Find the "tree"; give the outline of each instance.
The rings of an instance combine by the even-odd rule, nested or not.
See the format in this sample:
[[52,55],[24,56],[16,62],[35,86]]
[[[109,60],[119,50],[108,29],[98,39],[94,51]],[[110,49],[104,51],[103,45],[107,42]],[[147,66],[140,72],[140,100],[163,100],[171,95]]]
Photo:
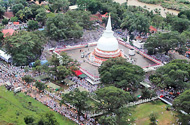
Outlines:
[[70,4],[70,6],[75,5],[77,1],[78,0],[68,0],[68,1]]
[[35,120],[33,116],[27,116],[23,118],[25,119],[24,120],[27,125],[28,125],[32,124]]
[[47,18],[46,14],[46,10],[43,8],[41,8],[37,10],[38,15],[37,13],[36,18],[37,21],[42,23],[43,26],[45,22],[45,21]]
[[38,121],[37,125],[59,125],[59,123],[58,123],[56,118],[54,114],[51,112],[45,112],[47,113],[43,114],[42,115],[39,121]]
[[25,16],[27,20],[32,18],[33,14],[31,8],[27,7],[25,7],[23,11],[24,11]]
[[68,10],[69,6],[69,4],[68,0],[48,0],[50,5],[51,10],[55,12],[53,13],[56,13],[60,11],[63,11],[61,12]]
[[177,17],[173,19],[172,28],[172,29],[177,31],[181,33],[185,30],[187,30],[189,28],[190,22],[188,19],[177,18]]
[[35,60],[40,57],[43,49],[43,45],[45,44],[46,40],[46,39],[43,33],[39,31],[31,32],[21,31],[11,36],[7,37],[6,38],[3,43],[5,48],[10,55],[12,56],[13,60],[13,64],[20,65],[25,65],[29,63],[34,61]]
[[82,27],[79,26],[79,24],[77,24],[73,18],[67,15],[58,14],[54,17],[50,18],[49,17],[46,23],[46,27],[47,33],[51,38],[57,40],[61,39],[76,38],[80,38],[82,35],[83,34]]
[[151,125],[157,125],[156,122],[157,117],[158,119],[158,115],[155,113],[151,113],[149,116],[150,122],[151,120]]
[[103,116],[106,115],[111,115],[112,113],[116,114],[116,123],[120,125],[124,122],[126,121],[126,117],[128,113],[127,110],[129,109],[127,109],[123,106],[133,100],[132,99],[129,93],[122,90],[118,88],[111,86],[107,87],[106,87],[99,89],[95,92],[97,97],[98,102],[96,104],[97,108],[96,112],[97,111],[103,112]]
[[44,83],[38,81],[37,80],[35,84],[36,88],[38,88],[39,91],[43,91],[45,88],[45,87]]
[[18,21],[18,17],[11,17],[11,22],[17,22]]
[[163,88],[167,88],[171,87],[177,90],[181,90],[185,88],[189,88],[190,84],[189,85],[190,73],[189,67],[190,68],[189,62],[186,61],[188,60],[174,60],[172,61],[171,62],[156,70],[156,73],[154,75],[151,79],[155,78],[154,77],[158,78],[156,77],[161,78],[158,80],[160,80],[159,84],[163,84],[163,86],[161,85],[159,86]]
[[41,8],[41,6],[36,4],[32,4],[30,7],[31,9],[32,15],[33,13],[32,18],[35,18],[38,13],[37,10]]
[[14,15],[20,10],[24,9],[24,7],[20,2],[19,4],[15,4],[12,9],[12,10],[14,14]]
[[30,30],[34,30],[38,29],[38,22],[33,20],[29,20],[27,23],[29,31]]
[[4,25],[8,24],[8,18],[7,20],[6,18],[2,20],[2,24]]
[[190,99],[189,101],[190,95],[190,89],[189,89],[185,91],[176,98],[174,99],[173,106],[175,108],[178,110],[182,110],[189,114],[190,114]]
[[24,75],[26,76],[22,77],[22,80],[26,82],[26,83],[30,83],[34,81],[34,77],[33,79],[30,75]]
[[24,12],[24,10],[19,10],[16,14],[16,15],[20,20],[25,21],[26,20],[26,16]]
[[158,28],[159,28],[159,25],[160,27],[163,21],[163,17],[157,14],[155,15],[154,16],[152,19],[153,24]]
[[59,57],[56,55],[52,55],[51,59],[49,61],[50,63],[49,64],[51,67],[47,70],[49,70],[49,74],[53,75],[56,79],[61,81],[62,80],[67,76],[73,73],[72,72],[75,68],[76,70],[78,65],[79,66],[78,62],[76,61],[75,61],[64,52],[63,51],[60,55],[62,56],[60,57]]
[[130,33],[136,30],[140,32],[140,33],[144,32],[142,33],[147,33],[149,32],[149,28],[150,26],[148,17],[147,17],[144,15],[140,13],[129,13],[127,17],[124,19],[123,20],[121,25],[122,29],[128,28],[126,29],[128,29]]
[[79,7],[79,8],[83,10],[86,9],[89,4],[92,0],[77,0],[77,4]]
[[156,96],[156,94],[154,90],[150,90],[146,88],[142,90],[142,98],[144,99],[151,98]]
[[100,124],[111,125],[117,125],[116,122],[116,118],[113,116],[101,116],[98,121]]
[[0,18],[2,18],[3,14],[4,16],[5,10],[1,5],[0,7]]
[[126,59],[122,58],[112,58],[102,63],[98,70],[100,74],[100,76],[102,83],[109,84],[113,84],[117,87],[127,89],[125,88],[130,88],[134,89],[138,87],[139,83],[143,80],[144,76],[144,72],[142,68],[136,65],[132,65],[132,64],[126,61]]
[[180,17],[180,19],[182,15],[185,15],[190,21],[190,10],[183,10],[182,12],[181,10],[179,14],[178,12],[178,17]]
[[80,25],[79,26],[83,27],[85,29],[90,29],[92,25],[92,22],[90,20],[91,13],[88,11],[82,11],[76,10],[78,11],[68,11],[66,14],[74,20],[74,22],[78,22],[76,23]]
[[82,111],[84,111],[88,109],[89,109],[89,104],[87,102],[89,98],[88,95],[89,94],[85,91],[80,92],[80,91],[77,87],[75,90],[68,93],[69,94],[64,94],[62,101],[62,103],[69,103],[74,106],[75,106],[76,110],[77,108],[78,116],[78,120],[80,120],[80,116],[82,115]]
[[[173,50],[175,49],[176,51],[180,51],[180,49],[182,54],[184,52],[187,50],[184,48],[186,42],[185,41],[185,37],[182,36],[182,35],[175,31],[167,33],[157,33],[152,36],[150,36],[147,40],[145,44],[145,48],[149,51],[149,55],[150,53],[151,55],[157,53],[157,52],[161,53],[165,53],[167,55],[169,50]],[[183,50],[181,50],[181,49],[183,48]]]

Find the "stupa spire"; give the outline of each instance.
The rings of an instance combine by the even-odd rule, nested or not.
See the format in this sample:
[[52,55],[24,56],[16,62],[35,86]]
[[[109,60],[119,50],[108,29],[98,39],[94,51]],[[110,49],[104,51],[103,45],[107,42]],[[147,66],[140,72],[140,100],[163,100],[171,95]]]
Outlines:
[[107,30],[108,31],[112,30],[111,21],[111,17],[109,13],[108,23],[107,21],[106,31]]

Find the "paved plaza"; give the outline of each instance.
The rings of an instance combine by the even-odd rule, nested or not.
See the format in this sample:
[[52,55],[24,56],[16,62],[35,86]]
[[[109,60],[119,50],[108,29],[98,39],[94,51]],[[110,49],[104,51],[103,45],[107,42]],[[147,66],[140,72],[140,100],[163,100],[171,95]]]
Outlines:
[[[94,76],[99,76],[98,69],[98,67],[92,65],[87,62],[86,62],[84,58],[81,58],[81,54],[80,50],[81,50],[86,54],[93,51],[96,46],[92,46],[92,47],[81,48],[79,49],[75,49],[67,51],[65,51],[70,57],[71,55],[71,58],[75,59],[81,64],[81,68],[85,70]],[[144,67],[151,66],[149,65],[154,65],[155,63],[146,58],[141,55],[136,53],[135,56],[130,56],[136,61],[135,64],[143,68]],[[119,43],[119,48],[124,51],[124,54],[129,55],[129,48],[126,47],[120,44]]]

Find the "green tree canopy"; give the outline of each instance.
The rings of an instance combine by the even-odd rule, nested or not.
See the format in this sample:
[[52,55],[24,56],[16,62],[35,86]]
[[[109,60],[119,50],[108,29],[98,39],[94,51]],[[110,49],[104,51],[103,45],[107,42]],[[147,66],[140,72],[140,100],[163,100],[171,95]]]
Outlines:
[[85,29],[90,29],[92,25],[92,22],[90,20],[91,13],[88,11],[84,11],[76,10],[78,11],[73,10],[75,11],[69,11],[65,14],[70,17],[75,21],[73,22],[75,22]]
[[43,8],[41,8],[37,10],[38,14],[36,15],[36,19],[37,21],[42,23],[43,26],[47,18],[46,14],[46,10]]
[[35,120],[33,116],[28,116],[24,117],[24,120],[27,125],[30,124],[32,124]]
[[43,113],[40,119],[37,123],[37,125],[59,125],[59,123],[58,123],[56,118],[52,112],[48,112],[44,114]]
[[102,63],[98,70],[100,74],[100,76],[102,83],[109,84],[113,84],[117,87],[124,88],[131,88],[135,89],[143,79],[144,77],[144,72],[142,68],[136,65],[132,65],[132,64],[126,61],[126,59],[122,58],[112,58]]
[[48,18],[47,23],[46,21],[46,26],[47,34],[53,39],[59,40],[60,39],[76,38],[80,38],[82,36],[83,32],[82,26],[81,28],[77,22],[75,22],[75,21],[71,16],[60,14],[58,14],[54,17],[52,17]]
[[129,113],[128,109],[125,107],[124,106],[131,101],[132,101],[132,99],[129,93],[124,91],[124,90],[117,88],[113,86],[108,86],[110,87],[106,87],[99,89],[95,92],[97,97],[96,97],[98,101],[96,104],[97,108],[96,111],[98,111],[103,112],[103,116],[111,115],[112,113],[116,114],[115,119],[116,120],[108,122],[107,119],[111,118],[109,117],[105,117],[100,119],[101,122],[114,123],[114,122],[119,125],[126,124],[126,120],[127,116]]
[[14,14],[14,15],[20,10],[24,9],[24,7],[21,3],[19,4],[15,4],[12,9],[12,10]]
[[29,20],[27,23],[29,31],[30,30],[34,30],[38,29],[38,22],[33,20]]
[[31,32],[21,31],[9,37],[6,37],[5,41],[4,39],[4,47],[6,48],[7,52],[7,53],[11,54],[11,55],[13,59],[13,63],[17,65],[24,65],[28,64],[28,63],[33,61],[40,57],[41,54],[43,49],[43,45],[45,44],[46,40],[46,39],[43,33],[39,31]]
[[140,32],[147,33],[149,32],[150,23],[149,22],[149,18],[141,13],[134,13],[132,12],[128,14],[122,21],[121,28],[125,29],[126,28],[128,29],[130,33],[136,30]]
[[190,95],[190,89],[185,91],[176,98],[175,99],[173,103],[173,107],[179,110],[182,110],[189,114],[190,114],[190,99],[189,101]]
[[11,17],[11,22],[17,22],[18,21],[18,17]]
[[[180,90],[188,87],[189,89],[190,85],[189,81],[190,77],[190,69],[189,71],[190,66],[189,62],[186,61],[188,60],[174,60],[169,63],[163,66],[156,70],[156,74],[155,74],[149,78],[153,83],[158,85],[159,87],[163,88],[167,88],[172,87],[178,90]],[[159,80],[159,82],[156,81]]]
[[187,30],[188,29],[190,25],[190,21],[187,19],[179,18],[177,17],[173,19],[172,24],[172,29],[177,31],[181,33],[185,30]]
[[88,93],[85,91],[80,92],[80,91],[79,89],[75,89],[75,90],[68,93],[69,94],[64,94],[62,101],[62,103],[69,103],[74,106],[75,106],[76,110],[77,108],[78,116],[78,120],[81,118],[79,117],[82,113],[82,111],[84,111],[88,109],[89,109],[89,105],[87,101],[89,100]]
[[45,84],[41,82],[37,81],[35,83],[36,89],[37,87],[39,91],[43,91],[45,88]]
[[78,63],[75,59],[75,61],[64,52],[63,51],[60,55],[62,56],[60,57],[59,57],[56,55],[52,55],[51,59],[49,61],[50,68],[47,70],[49,70],[49,74],[53,75],[58,80],[63,80],[66,76],[71,75],[73,70],[78,68],[76,67],[80,65]]
[[24,75],[26,76],[22,77],[22,80],[26,82],[26,83],[30,83],[34,81],[34,77],[33,79],[30,75]]
[[182,10],[184,11],[180,11],[180,14],[179,12],[178,17],[182,17],[180,16],[185,15],[190,21],[190,10]]
[[4,25],[8,24],[8,18],[7,20],[6,18],[2,20],[2,24]]
[[185,52],[186,51],[185,46],[185,37],[182,36],[182,35],[175,31],[172,32],[166,33],[157,33],[153,35],[148,38],[145,44],[145,49],[146,47],[149,52],[149,54],[155,54],[157,52],[161,53],[165,53],[167,55],[169,50],[176,50],[180,52],[181,53]]
[[35,18],[36,16],[39,12],[36,11],[41,8],[41,6],[36,4],[32,4],[30,7],[31,9],[32,15],[33,13],[32,18]]
[[1,5],[0,7],[0,18],[2,18],[3,14],[4,16],[5,10]]
[[63,11],[61,12],[68,10],[69,6],[69,4],[68,0],[48,0],[50,5],[50,9],[54,12],[56,13],[60,11]]

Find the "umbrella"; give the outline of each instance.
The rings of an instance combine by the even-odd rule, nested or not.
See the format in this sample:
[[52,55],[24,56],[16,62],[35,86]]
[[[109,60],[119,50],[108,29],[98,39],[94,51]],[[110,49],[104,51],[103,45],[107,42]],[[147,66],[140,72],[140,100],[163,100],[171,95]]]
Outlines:
[[160,98],[161,98],[165,96],[161,95]]
[[141,95],[136,96],[139,98],[141,98]]

